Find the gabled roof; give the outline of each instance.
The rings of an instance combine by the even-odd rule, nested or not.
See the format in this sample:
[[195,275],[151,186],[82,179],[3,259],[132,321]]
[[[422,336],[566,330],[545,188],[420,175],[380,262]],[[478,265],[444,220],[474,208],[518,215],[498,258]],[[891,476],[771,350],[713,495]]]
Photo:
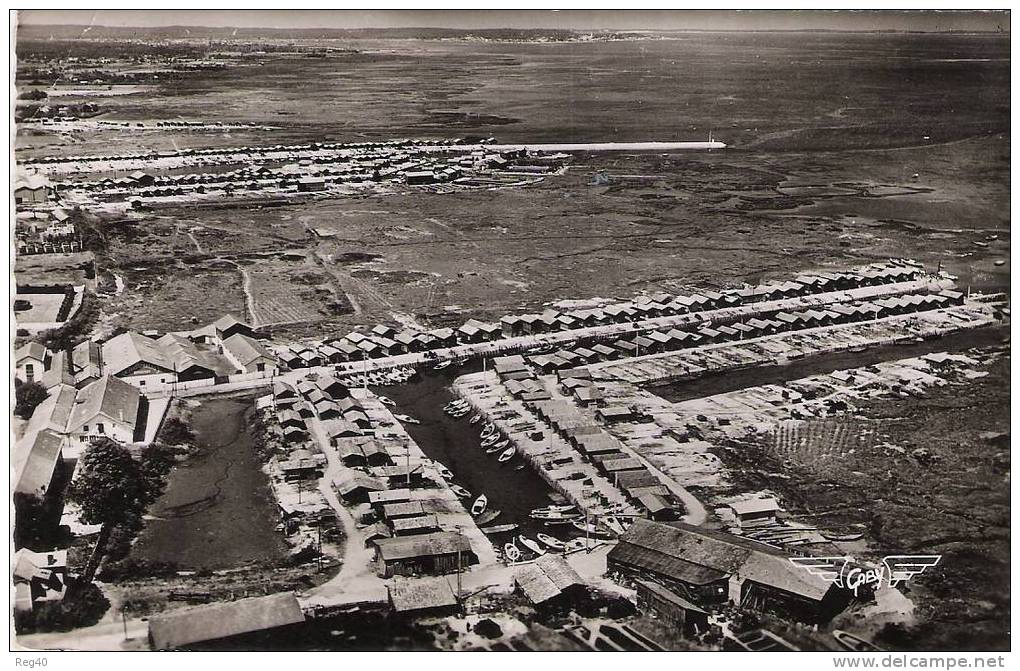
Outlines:
[[115,375],[141,362],[168,372],[173,372],[173,364],[156,341],[136,332],[125,332],[103,343],[102,349],[104,366],[109,374]]
[[786,553],[731,534],[706,529],[681,523],[663,524],[637,518],[610,553],[610,559],[646,568],[658,573],[693,584],[706,584],[736,575],[813,600],[822,600],[832,584],[792,563]]
[[17,444],[15,459],[17,478],[14,493],[41,497],[46,493],[61,455],[62,437],[52,430],[46,429],[34,434],[30,440]]
[[140,399],[140,393],[137,388],[111,375],[107,375],[79,390],[67,426],[67,432],[74,432],[100,414],[134,427],[137,418]]
[[398,580],[387,587],[391,604],[396,612],[405,612],[439,608],[455,607],[458,602],[455,594],[448,580],[444,577],[420,578]]
[[560,556],[547,554],[538,558],[534,563],[521,567],[515,575],[515,581],[529,599],[536,604],[543,603],[558,596],[567,588],[585,584],[579,574]]
[[246,335],[241,333],[236,333],[223,340],[223,347],[240,363],[245,366],[261,358],[267,358],[274,361],[276,358],[261,342]]
[[266,596],[242,599],[235,601],[210,604],[151,616],[149,622],[149,636],[155,650],[168,650],[197,643],[304,622],[305,618],[293,591]]
[[212,325],[220,332],[225,331],[234,326],[240,325],[246,329],[251,330],[251,326],[233,316],[234,315],[227,314],[213,322]]
[[471,552],[471,547],[467,538],[458,532],[436,532],[429,534],[381,540],[376,543],[383,561],[389,561],[419,557],[452,554],[458,551],[465,552]]
[[177,372],[183,372],[195,367],[202,368],[215,373],[217,361],[211,360],[210,355],[203,351],[190,339],[181,335],[169,333],[156,340],[157,345],[162,348],[163,353],[172,364]]
[[15,352],[15,360],[19,363],[24,359],[29,358],[44,362],[46,359],[48,351],[42,344],[33,341],[24,345]]

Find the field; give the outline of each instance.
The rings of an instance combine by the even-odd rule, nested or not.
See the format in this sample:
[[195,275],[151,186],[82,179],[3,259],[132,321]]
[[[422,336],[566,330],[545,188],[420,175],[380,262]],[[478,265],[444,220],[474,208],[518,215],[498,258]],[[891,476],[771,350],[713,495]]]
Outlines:
[[[362,51],[320,60],[266,55],[259,66],[196,73],[147,93],[107,97],[108,118],[147,121],[167,119],[269,123],[279,130],[214,132],[101,130],[76,139],[72,151],[84,154],[204,145],[230,145],[404,137],[496,136],[500,141],[703,140],[710,130],[730,147],[721,153],[576,155],[568,172],[527,188],[436,194],[408,188],[281,206],[218,204],[158,210],[115,230],[106,266],[130,266],[140,256],[150,259],[188,254],[242,261],[251,253],[314,252],[332,278],[318,301],[276,267],[263,278],[260,322],[288,321],[287,335],[317,335],[312,318],[332,312],[329,329],[383,321],[438,326],[461,322],[468,316],[488,318],[566,298],[632,295],[636,291],[731,285],[808,269],[905,255],[948,268],[976,289],[1007,287],[1009,250],[1008,40],[991,36],[774,35],[689,35],[677,39],[599,44],[495,44],[390,40],[329,43]],[[210,313],[238,310],[236,290],[204,297]],[[327,307],[329,295],[354,307],[348,318]],[[220,273],[201,264],[178,266],[178,273]],[[333,228],[338,237],[318,240],[309,230],[315,227]],[[599,170],[608,176],[608,185],[588,185]],[[22,135],[19,146],[30,156],[34,138]]]
[[[909,649],[1003,649],[1009,618],[1009,451],[1010,357],[999,353],[981,368],[986,375],[971,382],[934,389],[921,398],[878,400],[860,404],[853,417],[809,421],[796,428],[785,425],[764,441],[744,441],[718,453],[731,472],[737,492],[766,488],[779,493],[792,514],[807,514],[820,525],[864,523],[868,529],[869,546],[863,555],[935,553],[944,557],[933,574],[914,579],[908,592],[915,605],[916,626],[895,637],[887,631],[887,645]],[[870,623],[873,634],[880,634],[883,622]]]

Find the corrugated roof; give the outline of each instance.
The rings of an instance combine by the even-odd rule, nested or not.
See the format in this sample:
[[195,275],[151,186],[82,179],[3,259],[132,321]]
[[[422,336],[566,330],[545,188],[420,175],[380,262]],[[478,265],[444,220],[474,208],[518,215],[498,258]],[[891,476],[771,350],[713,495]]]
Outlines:
[[663,524],[638,518],[621,538],[619,544],[610,551],[609,557],[617,561],[649,569],[667,576],[694,584],[704,584],[733,575],[748,579],[814,600],[822,599],[830,587],[829,583],[791,563],[786,553],[727,533],[695,527],[681,523]]
[[639,587],[644,589],[669,602],[686,610],[705,614],[706,611],[672,591],[663,586],[651,581],[643,580],[637,580],[636,583]]
[[429,609],[454,607],[458,604],[456,595],[446,578],[440,577],[426,578],[405,579],[396,581],[387,587],[391,604],[396,612],[408,612]]
[[381,556],[384,561],[391,561],[410,558],[450,554],[457,552],[471,552],[471,547],[467,538],[460,533],[444,531],[417,536],[380,540],[377,544]]
[[515,581],[525,594],[533,603],[538,604],[545,602],[558,596],[566,589],[572,586],[585,584],[579,574],[560,556],[547,554],[541,557],[533,563],[522,567],[515,573]]
[[231,602],[210,604],[151,616],[149,622],[149,635],[153,648],[159,650],[169,650],[197,643],[304,622],[305,618],[293,591],[266,596],[243,599]]

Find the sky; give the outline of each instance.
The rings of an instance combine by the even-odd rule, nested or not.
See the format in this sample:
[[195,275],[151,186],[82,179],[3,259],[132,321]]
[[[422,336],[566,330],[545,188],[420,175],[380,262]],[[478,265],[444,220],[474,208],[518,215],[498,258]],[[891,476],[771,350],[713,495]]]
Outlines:
[[228,10],[98,10],[24,10],[19,12],[19,23],[154,27],[159,26],[189,26],[262,28],[353,28],[434,27],[471,29],[494,28],[536,28],[628,30],[652,29],[667,30],[787,30],[791,29],[956,31],[1009,30],[1009,14],[1005,11],[877,11],[759,10],[755,11],[587,10],[548,11],[544,10],[387,10],[383,11],[269,10],[232,11]]

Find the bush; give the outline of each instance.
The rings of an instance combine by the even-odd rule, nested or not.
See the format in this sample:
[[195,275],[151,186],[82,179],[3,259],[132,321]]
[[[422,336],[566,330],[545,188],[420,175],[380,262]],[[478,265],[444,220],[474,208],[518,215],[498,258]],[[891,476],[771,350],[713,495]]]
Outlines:
[[179,569],[174,562],[148,561],[129,557],[118,561],[106,563],[98,575],[99,579],[105,582],[115,582],[156,577],[162,578],[174,576]]
[[16,401],[15,414],[24,419],[28,419],[33,413],[36,407],[49,396],[45,387],[38,382],[32,381],[20,383],[16,380]]
[[95,584],[88,584],[76,590],[72,579],[65,593],[70,595],[60,602],[39,603],[31,613],[20,613],[15,615],[15,629],[20,634],[50,631],[66,631],[77,628],[91,626],[98,623],[111,604]]
[[167,420],[164,425],[159,438],[164,442],[171,445],[189,445],[193,444],[195,436],[189,424],[180,418],[175,417]]
[[88,338],[99,316],[99,308],[95,301],[89,293],[85,291],[81,307],[77,313],[68,321],[60,327],[43,332],[38,340],[51,351],[66,351]]

